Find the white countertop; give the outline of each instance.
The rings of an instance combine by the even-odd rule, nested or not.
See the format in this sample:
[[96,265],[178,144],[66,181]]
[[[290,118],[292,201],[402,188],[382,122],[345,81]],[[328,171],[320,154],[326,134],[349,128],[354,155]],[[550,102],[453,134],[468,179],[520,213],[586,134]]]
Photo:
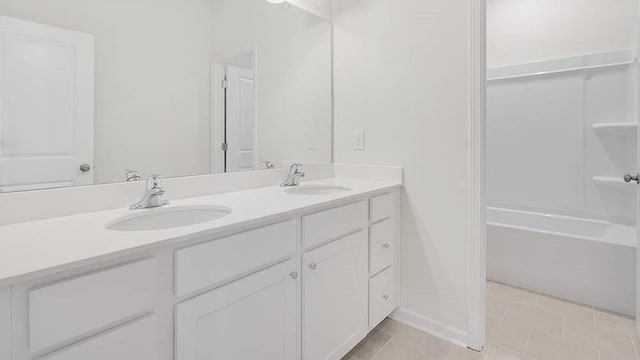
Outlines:
[[106,224],[120,217],[133,214],[129,209],[118,209],[9,225],[0,226],[0,286],[10,285],[45,275],[96,262],[181,242],[204,236],[209,236],[277,218],[355,198],[371,193],[398,187],[402,184],[397,182],[343,178],[333,178],[306,182],[304,184],[321,184],[346,186],[352,191],[325,195],[308,196],[287,194],[282,187],[275,186],[173,201],[169,206],[210,205],[228,207],[233,211],[230,215],[207,223],[164,230],[133,232],[119,232],[106,229]]

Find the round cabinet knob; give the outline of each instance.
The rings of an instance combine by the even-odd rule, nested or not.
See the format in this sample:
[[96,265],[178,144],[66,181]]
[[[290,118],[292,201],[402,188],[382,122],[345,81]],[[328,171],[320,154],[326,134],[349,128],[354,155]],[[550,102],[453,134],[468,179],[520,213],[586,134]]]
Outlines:
[[390,248],[390,244],[389,243],[385,243],[384,245],[383,243],[383,247],[384,249],[388,249]]
[[637,174],[634,176],[630,174],[625,174],[624,176],[624,180],[627,184],[628,183],[634,182],[640,184],[640,174]]
[[389,299],[389,295],[388,294],[384,294],[386,295],[383,295],[383,299],[386,301],[390,300]]
[[299,274],[297,273],[299,272],[291,272],[290,274],[291,278],[295,280],[296,279],[297,279]]
[[316,270],[317,266],[317,265],[318,264],[312,263],[308,265],[311,270]]
[[85,173],[90,171],[91,169],[91,165],[84,163],[86,164],[82,164],[79,169],[80,169],[80,171]]

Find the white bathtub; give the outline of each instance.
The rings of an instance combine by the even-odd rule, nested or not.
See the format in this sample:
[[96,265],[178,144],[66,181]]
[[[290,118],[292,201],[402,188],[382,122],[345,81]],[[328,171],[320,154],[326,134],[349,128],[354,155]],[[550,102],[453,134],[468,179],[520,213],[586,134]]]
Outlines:
[[636,232],[634,227],[613,224],[605,221],[586,219],[496,208],[487,208],[488,232],[488,245],[487,254],[489,279],[574,301],[630,315],[635,315]]

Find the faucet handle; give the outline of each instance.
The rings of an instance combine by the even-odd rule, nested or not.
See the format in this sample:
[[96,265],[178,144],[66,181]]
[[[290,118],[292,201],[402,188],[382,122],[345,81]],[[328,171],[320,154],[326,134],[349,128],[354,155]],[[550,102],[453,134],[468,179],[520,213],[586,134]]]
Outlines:
[[293,163],[290,168],[290,173],[292,174],[298,172],[299,168],[303,166],[302,164],[298,163]]
[[147,188],[148,190],[153,189],[155,189],[160,187],[160,175],[159,175],[153,174],[155,175],[150,175],[147,180]]

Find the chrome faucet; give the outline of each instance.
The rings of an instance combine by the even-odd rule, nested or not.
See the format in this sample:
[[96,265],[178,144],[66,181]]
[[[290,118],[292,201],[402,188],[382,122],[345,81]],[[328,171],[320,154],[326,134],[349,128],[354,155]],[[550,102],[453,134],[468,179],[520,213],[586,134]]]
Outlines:
[[160,186],[159,175],[151,175],[147,180],[146,189],[145,193],[142,199],[137,203],[131,206],[130,209],[133,210],[145,209],[159,207],[168,205],[169,201],[163,199],[163,195],[165,194],[165,190]]
[[288,173],[287,177],[281,184],[282,187],[287,187],[298,186],[300,183],[300,179],[304,177],[305,173],[300,171],[299,168],[303,165],[299,164],[292,164]]

